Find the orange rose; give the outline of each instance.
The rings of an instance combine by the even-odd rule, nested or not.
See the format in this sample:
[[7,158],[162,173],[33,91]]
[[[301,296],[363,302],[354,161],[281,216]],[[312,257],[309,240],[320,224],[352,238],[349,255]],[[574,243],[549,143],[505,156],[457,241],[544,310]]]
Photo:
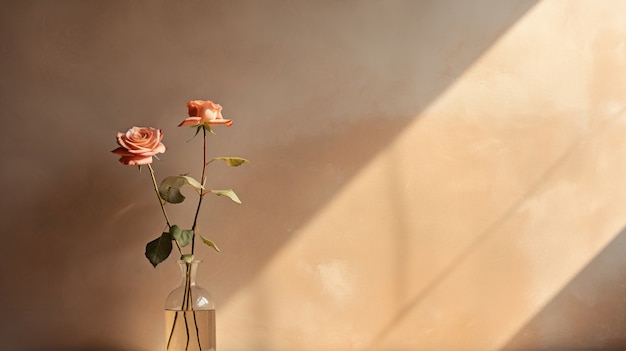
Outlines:
[[189,113],[189,117],[184,120],[179,126],[195,126],[204,125],[208,127],[221,124],[228,126],[232,125],[232,120],[226,119],[223,118],[221,113],[222,107],[218,104],[211,101],[199,100],[192,100],[187,103]]
[[117,133],[117,143],[121,146],[111,152],[121,156],[119,160],[122,164],[134,166],[152,164],[152,156],[158,153],[163,153],[167,150],[162,142],[163,134],[161,130],[149,127],[133,127],[125,133]]

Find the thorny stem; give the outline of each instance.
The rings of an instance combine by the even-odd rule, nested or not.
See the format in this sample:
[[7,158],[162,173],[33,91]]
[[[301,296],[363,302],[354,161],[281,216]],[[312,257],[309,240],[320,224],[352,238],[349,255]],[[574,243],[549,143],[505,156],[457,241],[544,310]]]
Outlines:
[[[185,322],[186,334],[187,338],[185,350],[187,350],[189,346],[190,338],[189,327],[187,319],[187,311],[189,310],[189,306],[191,298],[190,273],[189,271],[191,267],[189,263],[186,263],[187,270],[186,275],[185,291],[184,295],[183,310],[183,314],[185,317]],[[193,309],[193,307],[190,308]]]
[[175,329],[179,313],[181,313],[184,319],[186,335],[187,338],[186,343],[185,350],[188,350],[190,341],[189,326],[186,311],[192,311],[196,333],[196,337],[198,342],[198,348],[202,350],[199,327],[198,326],[197,317],[192,303],[191,280],[191,272],[192,266],[190,262],[185,262],[185,278],[183,300],[181,307],[181,311],[177,311],[175,314],[166,349],[169,350],[171,342]]
[[[200,333],[197,321],[197,317],[192,303],[191,280],[191,263],[186,262],[186,272],[183,301],[181,308],[182,311],[177,311],[174,318],[171,332],[168,340],[167,349],[169,349],[172,338],[178,317],[178,313],[181,312],[184,319],[187,337],[185,350],[188,350],[190,339],[189,327],[186,315],[186,311],[192,311],[198,344],[199,349],[202,349],[200,338]],[[193,232],[191,249],[191,253],[193,256],[195,249],[195,241],[197,224],[200,210],[205,193],[203,188],[201,190],[191,230]],[[203,162],[201,180],[202,185],[204,188],[206,181],[206,170],[207,166],[211,161],[207,162],[207,130],[203,126]],[[151,173],[156,192],[169,227],[170,225],[169,220],[159,194],[158,189],[152,168],[148,165]],[[182,256],[182,251],[178,243],[174,240],[178,248]]]
[[[159,203],[166,221],[167,227],[168,225],[168,231],[170,227],[171,229],[171,224],[164,205],[164,202],[159,193],[158,187],[153,168],[152,169],[151,164],[148,164],[148,166],[156,195],[159,201]],[[179,252],[182,256],[182,250],[180,246],[177,241],[174,240],[178,249]]]
[[[206,171],[208,164],[214,160],[207,161],[207,128],[203,127],[203,156],[201,180],[201,184],[203,188],[200,193],[192,227],[193,236],[192,237],[191,253],[193,256],[195,249],[195,243],[197,223],[201,206],[205,193],[204,187],[206,183]],[[187,306],[183,309],[192,311],[198,344],[199,349],[202,349],[200,338],[200,333],[197,321],[196,312],[193,307],[193,304],[189,305],[189,302],[192,301],[192,295],[190,283],[191,283],[190,279],[191,263],[186,263],[187,271],[185,291],[186,293],[183,300],[183,306],[186,299]],[[187,345],[189,342],[189,331],[186,317],[185,322],[187,330]]]
[[196,312],[195,310],[192,310],[194,321],[194,323],[196,331],[196,335],[198,342],[199,349],[202,350],[202,347],[200,337],[200,331],[198,325],[197,319]]
[[[203,163],[201,179],[201,184],[204,188],[206,179],[207,155],[207,130],[203,126]],[[200,194],[196,211],[192,227],[192,230],[194,234],[192,237],[192,241],[191,254],[194,254],[197,222],[200,210],[205,193],[204,194],[204,189],[202,189]]]
[[186,342],[185,350],[188,350],[189,346],[190,339],[189,328],[186,313],[186,311],[182,311],[184,317],[186,332],[187,339]]
[[199,349],[202,350],[200,335],[197,319],[196,312],[193,307],[193,302],[191,286],[191,274],[192,264],[187,262],[186,263],[186,272],[185,293],[183,301],[183,306],[185,318],[185,323],[187,331],[187,346],[190,340],[189,329],[186,317],[186,311],[192,311],[193,317]]
[[161,197],[159,193],[158,187],[153,168],[152,169],[151,164],[148,164],[148,166],[153,184],[157,197],[168,227],[171,227],[170,221],[163,203],[163,199]]
[[174,316],[173,324],[172,325],[172,329],[169,336],[168,341],[166,348],[166,350],[170,350],[169,349],[172,339],[174,332],[175,327],[179,313],[179,311],[177,311]]

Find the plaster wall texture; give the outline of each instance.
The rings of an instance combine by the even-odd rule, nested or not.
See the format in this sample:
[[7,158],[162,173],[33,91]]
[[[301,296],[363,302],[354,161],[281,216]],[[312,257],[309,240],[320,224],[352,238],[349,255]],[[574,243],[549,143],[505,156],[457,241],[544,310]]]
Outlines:
[[[137,124],[163,128],[168,151],[153,164],[159,178],[184,172],[199,178],[199,139],[190,140],[194,130],[176,127],[186,115],[186,101],[207,98],[222,104],[224,117],[235,120],[232,128],[217,127],[209,146],[212,156],[238,155],[253,161],[242,168],[211,167],[208,187],[235,189],[243,205],[211,197],[201,215],[206,234],[223,249],[219,255],[201,246],[199,283],[209,289],[217,300],[218,350],[455,350],[626,349],[626,233],[626,1],[288,1],[258,1],[89,1],[9,1],[0,3],[0,141],[2,198],[0,214],[4,227],[0,249],[0,338],[3,351],[138,351],[163,349],[162,305],[167,293],[179,283],[174,257],[154,269],[143,256],[144,245],[161,233],[164,223],[146,172],[121,165],[109,151],[115,148],[115,134]],[[171,214],[188,227],[194,203],[171,208]]]

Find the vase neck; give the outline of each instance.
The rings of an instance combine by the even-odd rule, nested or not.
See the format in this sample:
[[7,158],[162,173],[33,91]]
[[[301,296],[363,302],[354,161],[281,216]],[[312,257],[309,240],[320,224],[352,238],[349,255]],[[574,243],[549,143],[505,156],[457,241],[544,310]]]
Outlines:
[[196,276],[199,264],[203,261],[196,260],[189,262],[180,260],[178,261],[181,272],[182,284],[189,284],[192,286],[196,285]]

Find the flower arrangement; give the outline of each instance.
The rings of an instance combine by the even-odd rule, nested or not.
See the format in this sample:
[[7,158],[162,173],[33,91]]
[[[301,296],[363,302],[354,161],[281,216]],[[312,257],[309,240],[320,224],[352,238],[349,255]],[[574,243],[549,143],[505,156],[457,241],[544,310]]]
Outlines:
[[[206,172],[207,166],[215,161],[222,161],[229,166],[239,166],[249,161],[238,157],[217,157],[207,160],[207,144],[208,134],[214,134],[212,127],[222,125],[229,127],[233,124],[232,120],[223,118],[221,106],[211,101],[199,100],[192,100],[187,103],[189,117],[185,118],[178,127],[192,127],[196,129],[194,137],[202,131],[203,139],[202,166],[202,173],[199,181],[187,175],[170,176],[163,179],[158,186],[152,165],[153,157],[158,158],[157,154],[166,152],[167,148],[162,142],[163,134],[161,130],[150,127],[133,127],[124,133],[117,133],[117,144],[120,146],[111,152],[120,156],[119,161],[125,165],[142,167],[147,166],[165,221],[165,231],[158,237],[146,245],[145,255],[154,267],[168,258],[175,244],[182,260],[190,263],[194,258],[196,238],[198,237],[206,244],[215,250],[220,251],[215,243],[199,232],[199,214],[205,195],[210,194],[225,196],[237,203],[241,203],[240,199],[232,189],[222,190],[206,190],[205,185],[207,177]],[[184,186],[188,186],[194,189],[198,194],[198,201],[192,224],[189,229],[184,229],[171,221],[166,210],[166,203],[177,204],[183,202],[185,198],[179,189]],[[188,253],[183,253],[183,248],[188,246],[192,247]]]
[[[166,307],[166,350],[170,351],[215,350],[215,312],[202,295],[198,296],[201,290],[194,283],[195,267],[199,261],[194,260],[196,238],[219,252],[217,245],[199,232],[199,214],[205,195],[212,194],[227,197],[237,203],[242,203],[232,189],[222,190],[209,190],[204,187],[207,179],[206,170],[208,165],[215,161],[223,161],[229,166],[239,166],[249,161],[238,157],[223,157],[207,158],[207,144],[208,134],[214,134],[212,127],[222,125],[229,127],[233,124],[232,120],[223,118],[221,106],[211,101],[193,100],[187,103],[189,116],[180,123],[179,127],[192,127],[196,129],[194,137],[202,131],[203,139],[202,164],[202,173],[199,181],[188,175],[168,176],[158,185],[152,165],[153,157],[168,150],[163,143],[163,131],[150,127],[133,127],[124,133],[117,133],[117,144],[120,146],[111,152],[120,156],[119,161],[125,165],[142,167],[147,166],[165,221],[165,231],[146,245],[145,255],[154,267],[168,258],[175,245],[180,255],[180,261],[183,278],[182,288],[176,289],[168,296],[168,301],[174,293],[174,307]],[[166,210],[166,203],[177,204],[183,202],[185,198],[179,189],[184,186],[189,186],[197,192],[198,200],[191,227],[186,229],[172,222]],[[182,252],[184,247],[191,246],[187,253]],[[190,345],[192,337],[197,341]]]

